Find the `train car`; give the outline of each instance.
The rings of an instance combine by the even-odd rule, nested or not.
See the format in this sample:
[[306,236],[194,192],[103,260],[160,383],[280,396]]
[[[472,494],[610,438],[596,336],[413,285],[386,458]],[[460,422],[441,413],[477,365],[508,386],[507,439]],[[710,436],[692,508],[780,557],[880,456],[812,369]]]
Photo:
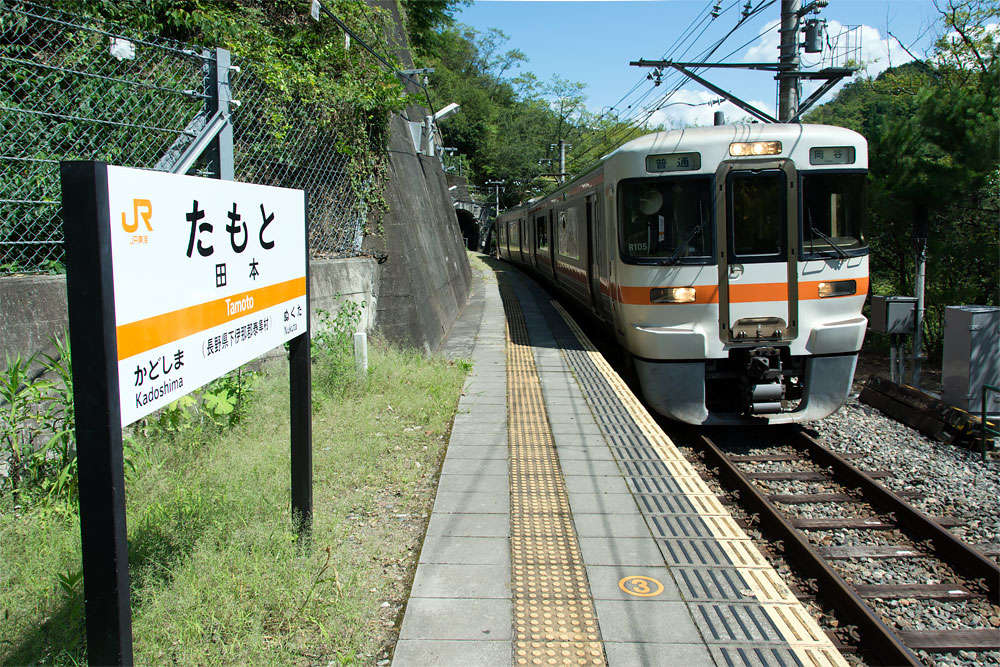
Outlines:
[[819,419],[835,411],[847,398],[867,323],[861,312],[868,289],[868,251],[863,235],[868,146],[862,136],[844,128],[805,124],[741,124],[658,132],[627,142],[585,174],[548,195],[503,212],[494,223],[499,257],[529,270],[587,310],[613,332],[633,366],[647,403],[665,417],[692,424],[787,423]]

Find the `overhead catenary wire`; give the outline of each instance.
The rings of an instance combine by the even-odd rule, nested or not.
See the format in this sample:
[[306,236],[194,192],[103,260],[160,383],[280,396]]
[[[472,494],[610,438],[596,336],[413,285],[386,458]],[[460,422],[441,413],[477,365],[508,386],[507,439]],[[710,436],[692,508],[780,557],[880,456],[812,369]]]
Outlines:
[[[657,86],[653,86],[640,98],[629,105],[632,112],[615,120],[625,123],[617,131],[610,143],[614,143],[636,129],[637,126],[646,122],[655,110],[648,107],[640,109],[638,105],[656,90]],[[776,0],[762,0],[760,5],[738,21],[736,27],[729,32],[723,39],[718,41],[714,47],[702,52],[698,59],[706,57],[712,53],[741,25],[762,9]],[[580,164],[593,155],[594,151],[609,143],[595,139],[591,146],[578,152],[573,158],[573,165]],[[677,51],[689,39],[685,37],[679,40],[675,40],[673,47],[667,49],[663,56],[673,56]],[[696,39],[691,41],[685,49],[680,53],[680,57],[686,56],[705,32],[703,28]],[[732,10],[739,2],[734,2],[719,12],[719,17]],[[640,115],[644,111],[645,115],[639,124],[629,122]],[[668,94],[660,99],[665,99],[676,92],[681,86],[677,85]],[[668,82],[673,78],[678,78],[678,73],[671,72],[667,77]],[[683,84],[684,78],[680,77],[679,81]]]
[[[586,163],[593,155],[596,150],[611,143],[612,145],[646,123],[656,111],[662,108],[673,95],[677,93],[688,78],[677,72],[668,76],[666,82],[676,80],[667,93],[660,97],[656,102],[641,109],[636,109],[619,121],[624,123],[612,136],[612,142],[596,139],[590,147],[576,153],[572,159],[572,166]],[[762,0],[758,5],[743,15],[733,28],[711,46],[697,55],[697,60],[704,60],[711,57],[731,36],[751,18],[757,15],[763,10],[774,4],[777,0]],[[758,35],[721,58],[720,62],[769,32],[775,26],[770,26]],[[632,107],[650,94],[657,87],[653,85],[639,101],[633,103]],[[693,43],[681,54],[681,58],[690,51]],[[733,5],[729,5],[724,11],[729,11]],[[706,68],[700,68],[702,72]]]

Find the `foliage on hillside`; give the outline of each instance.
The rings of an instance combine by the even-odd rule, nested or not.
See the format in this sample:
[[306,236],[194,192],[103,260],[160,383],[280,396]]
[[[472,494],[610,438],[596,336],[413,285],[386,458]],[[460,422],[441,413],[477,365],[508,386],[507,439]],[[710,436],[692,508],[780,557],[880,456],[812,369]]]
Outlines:
[[[508,37],[496,28],[481,32],[467,26],[453,24],[450,14],[441,11],[432,27],[420,40],[414,40],[421,65],[436,69],[430,80],[432,96],[441,103],[458,102],[462,111],[440,124],[446,143],[464,155],[471,167],[471,182],[481,185],[493,179],[506,182],[501,198],[501,207],[512,205],[553,188],[559,168],[558,151],[554,146],[561,139],[578,148],[585,144],[591,148],[591,161],[639,132],[626,127],[623,132],[616,121],[596,118],[585,107],[584,84],[557,77],[543,82],[524,69],[528,60],[521,51],[504,47]],[[422,4],[414,0],[403,5]],[[441,3],[453,7],[459,3]]]
[[1000,11],[993,3],[974,1],[950,3],[941,13],[940,36],[929,59],[889,69],[875,79],[858,80],[845,86],[835,100],[810,114],[808,121],[846,126],[863,134],[869,140],[869,240],[872,246],[871,267],[876,292],[913,295],[914,254],[913,225],[928,225],[927,334],[932,353],[940,349],[945,306],[965,303],[997,304],[1000,201],[1000,134],[1000,61],[995,29]]
[[[249,64],[256,82],[251,94],[257,99],[240,100],[254,105],[279,136],[301,122],[317,123],[332,139],[330,150],[353,157],[355,170],[379,174],[384,166],[389,112],[402,109],[407,100],[398,78],[355,44],[348,49],[342,30],[326,17],[317,23],[309,17],[310,0],[54,0],[53,5],[64,10],[99,17],[113,30],[125,29],[130,36],[167,38],[189,43],[229,49],[244,71]],[[350,0],[326,0],[325,5],[368,42],[387,52],[393,25],[386,11]]]

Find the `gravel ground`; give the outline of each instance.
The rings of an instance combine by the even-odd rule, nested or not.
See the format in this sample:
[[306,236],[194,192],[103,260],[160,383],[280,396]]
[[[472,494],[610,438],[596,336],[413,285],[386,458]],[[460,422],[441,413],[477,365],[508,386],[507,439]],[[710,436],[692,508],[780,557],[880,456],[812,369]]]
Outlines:
[[919,630],[951,630],[974,629],[986,627],[997,627],[990,624],[989,619],[1000,619],[1000,608],[980,599],[953,601],[902,599],[898,600],[871,600],[872,606],[892,622],[897,628]]
[[959,582],[963,579],[949,566],[934,558],[909,558],[902,562],[903,559],[865,559],[832,560],[831,562],[844,578],[853,584],[904,584],[908,583],[937,584],[948,582]]
[[904,535],[896,530],[873,530],[837,529],[835,530],[803,530],[802,532],[815,544],[827,546],[890,545],[896,545],[901,544],[909,546],[913,543]]
[[918,489],[925,497],[916,504],[933,515],[958,517],[969,522],[967,526],[950,528],[956,535],[974,544],[1000,542],[1000,460],[983,461],[979,454],[953,445],[934,442],[915,431],[885,416],[875,409],[853,399],[831,417],[811,425],[831,448],[841,452],[856,452],[864,455],[854,462],[861,468],[890,470],[894,476],[883,481],[890,489]]
[[778,472],[808,471],[828,474],[828,470],[816,464],[809,460],[804,459],[796,461],[747,462],[738,462],[738,465],[742,471],[749,473]]
[[863,518],[878,519],[879,517],[872,515],[872,507],[862,503],[794,503],[790,504],[778,503],[778,507],[788,515],[800,518]]
[[768,493],[773,494],[786,494],[790,495],[797,494],[838,493],[846,492],[842,485],[824,481],[806,482],[787,480],[757,480],[756,484]]

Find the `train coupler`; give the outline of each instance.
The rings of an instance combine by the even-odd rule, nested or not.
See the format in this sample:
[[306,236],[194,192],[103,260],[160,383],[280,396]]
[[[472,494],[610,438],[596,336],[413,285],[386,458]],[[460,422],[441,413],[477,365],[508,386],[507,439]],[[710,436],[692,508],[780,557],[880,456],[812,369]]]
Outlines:
[[785,396],[780,349],[773,347],[762,347],[751,349],[745,367],[746,375],[745,379],[746,387],[744,405],[746,415],[754,415],[774,414],[782,412],[782,402]]

